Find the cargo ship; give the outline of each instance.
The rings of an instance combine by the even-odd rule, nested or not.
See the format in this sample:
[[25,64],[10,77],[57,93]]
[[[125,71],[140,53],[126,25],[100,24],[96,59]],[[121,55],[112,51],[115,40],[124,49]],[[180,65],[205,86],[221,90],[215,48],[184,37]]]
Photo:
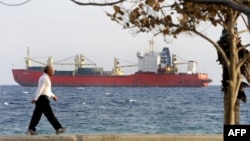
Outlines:
[[[76,55],[72,64],[68,63],[62,65],[74,65],[74,69],[70,70],[57,70],[55,66],[60,64],[58,63],[53,63],[52,57],[48,57],[47,63],[42,63],[31,58],[29,54],[29,48],[27,52],[27,57],[25,57],[26,69],[12,69],[13,76],[15,81],[20,85],[25,87],[28,86],[30,87],[37,86],[38,80],[40,76],[43,72],[43,67],[46,65],[53,65],[55,69],[55,72],[51,79],[53,86],[58,87],[206,87],[213,81],[209,78],[207,73],[197,72],[197,62],[193,61],[182,62],[178,62],[175,54],[170,54],[170,51],[168,47],[163,47],[162,52],[155,52],[153,49],[153,45],[151,44],[148,51],[143,51],[141,50],[137,52],[138,64],[129,66],[138,66],[138,71],[132,74],[124,74],[123,67],[119,63],[118,58],[114,58],[114,64],[113,69],[109,71],[105,71],[102,67],[96,67],[95,63],[86,64],[86,59],[84,55],[80,54]],[[181,64],[186,64],[187,68],[186,72],[179,72],[177,66]],[[42,64],[41,66],[31,66],[32,61]]]

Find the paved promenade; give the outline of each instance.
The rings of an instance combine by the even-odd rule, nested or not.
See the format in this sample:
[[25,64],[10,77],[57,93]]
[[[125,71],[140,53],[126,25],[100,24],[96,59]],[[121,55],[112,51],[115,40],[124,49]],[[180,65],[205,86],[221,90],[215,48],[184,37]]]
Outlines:
[[10,136],[12,135],[4,136],[0,136],[0,141],[223,141],[223,135],[192,135],[186,134],[188,135],[180,134],[94,134],[74,135],[70,135],[64,134],[62,135],[37,135],[33,136],[27,135],[16,135]]

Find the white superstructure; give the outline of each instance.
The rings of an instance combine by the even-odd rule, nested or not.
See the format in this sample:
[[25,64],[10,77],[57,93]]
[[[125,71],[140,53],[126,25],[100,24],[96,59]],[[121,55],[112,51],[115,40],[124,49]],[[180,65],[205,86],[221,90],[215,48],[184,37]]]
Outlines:
[[157,73],[159,64],[160,64],[160,58],[159,53],[157,53],[152,51],[150,52],[146,52],[140,51],[137,53],[138,61],[138,71],[141,72],[153,72]]
[[180,68],[177,68],[178,65],[182,65],[180,66],[186,65],[187,67],[186,69],[181,71],[181,72],[189,74],[195,74],[197,70],[196,71],[197,66],[197,62],[193,61],[183,62],[178,62],[177,60],[177,56],[173,54],[171,58],[171,55],[168,47],[164,47],[161,52],[154,52],[152,42],[150,42],[151,45],[149,51],[142,51],[142,48],[138,53],[137,51],[138,63],[138,72],[144,72],[163,73],[178,73],[179,69]]

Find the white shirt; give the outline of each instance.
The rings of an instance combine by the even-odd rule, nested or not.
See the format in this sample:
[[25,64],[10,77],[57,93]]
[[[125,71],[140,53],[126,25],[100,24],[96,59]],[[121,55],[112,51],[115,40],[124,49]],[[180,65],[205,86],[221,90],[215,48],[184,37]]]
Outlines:
[[36,96],[35,94],[34,100],[38,100],[39,96],[41,95],[45,95],[49,97],[54,97],[56,96],[52,93],[51,88],[51,81],[49,76],[47,76],[49,75],[45,73],[41,76],[40,77],[38,83],[38,87],[36,91]]

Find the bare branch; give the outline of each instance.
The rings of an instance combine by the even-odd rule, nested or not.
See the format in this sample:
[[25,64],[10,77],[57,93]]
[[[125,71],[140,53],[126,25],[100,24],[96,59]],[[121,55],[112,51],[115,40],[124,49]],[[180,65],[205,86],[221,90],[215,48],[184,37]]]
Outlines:
[[79,2],[75,0],[70,0],[73,2],[79,5],[86,6],[108,6],[118,4],[123,2],[127,0],[120,0],[113,2],[106,2],[102,3],[94,2],[86,2],[88,3]]
[[237,33],[238,35],[246,32],[249,32],[249,29],[244,29],[246,30],[242,30]]
[[2,4],[8,6],[18,6],[23,5],[31,1],[32,0],[27,0],[23,2],[14,4],[4,2],[0,0],[0,4]]
[[244,48],[250,47],[250,44],[247,44],[243,46],[246,47]]
[[241,68],[240,67],[250,58],[250,53],[249,53],[246,55],[240,60],[239,61],[237,65],[237,70]]
[[240,14],[241,17],[244,22],[245,26],[248,27],[248,23],[247,22],[242,14]]
[[201,37],[205,39],[212,44],[213,44],[213,45],[216,49],[223,57],[225,61],[226,63],[227,61],[226,65],[228,69],[230,64],[228,63],[230,62],[228,58],[227,57],[227,56],[224,51],[219,45],[209,38],[203,34],[196,30],[190,30],[192,31]]
[[250,29],[250,8],[246,6],[242,5],[239,5],[241,4],[235,2],[232,0],[185,0],[183,1],[196,3],[207,4],[220,4],[225,5],[235,10],[243,13],[247,16],[248,20],[248,29]]

